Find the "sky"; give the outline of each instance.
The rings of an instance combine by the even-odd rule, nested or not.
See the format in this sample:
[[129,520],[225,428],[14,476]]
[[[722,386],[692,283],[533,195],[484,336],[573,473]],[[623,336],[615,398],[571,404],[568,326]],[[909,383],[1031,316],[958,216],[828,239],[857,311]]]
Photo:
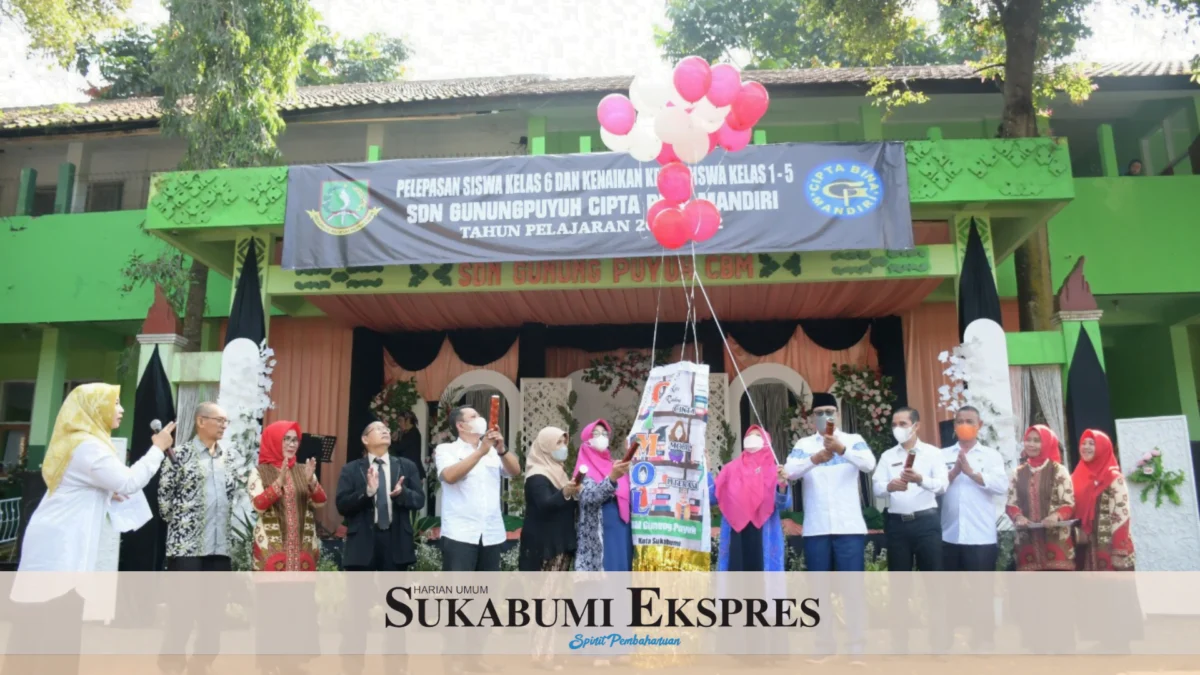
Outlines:
[[[435,79],[524,74],[562,76],[631,75],[654,64],[661,58],[653,39],[655,25],[665,25],[665,0],[312,0],[327,25],[344,36],[355,36],[375,31],[404,38],[415,52],[407,64],[409,79]],[[1134,18],[1131,10],[1134,0],[1096,0],[1087,17],[1095,35],[1080,46],[1079,60],[1099,62],[1188,59],[1200,49],[1194,39],[1179,28],[1182,22],[1155,15]],[[86,79],[41,59],[30,59],[26,52],[27,38],[13,23],[0,24],[0,108],[85,101]],[[133,0],[128,19],[136,24],[155,25],[167,19],[160,0]],[[935,0],[916,0],[916,16],[928,19],[936,17]]]

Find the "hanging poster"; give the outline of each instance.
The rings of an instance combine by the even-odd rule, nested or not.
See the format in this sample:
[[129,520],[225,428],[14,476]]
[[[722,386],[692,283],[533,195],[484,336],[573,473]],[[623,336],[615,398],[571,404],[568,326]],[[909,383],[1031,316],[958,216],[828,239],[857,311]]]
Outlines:
[[654,367],[650,372],[631,435],[640,446],[631,466],[631,521],[635,551],[634,570],[639,571],[706,571],[710,569],[711,531],[705,441],[708,412],[709,365],[687,362]]
[[[535,261],[658,256],[663,250],[646,227],[645,212],[659,197],[657,185],[658,163],[639,163],[624,152],[457,159],[420,159],[344,164],[294,166],[289,169],[282,265],[287,270],[338,269],[413,264]],[[723,225],[712,238],[695,246],[698,253],[770,253],[823,250],[906,249],[913,247],[907,168],[903,142],[867,143],[791,143],[750,146],[734,154],[716,150],[691,170],[695,197],[710,200],[721,213]]]

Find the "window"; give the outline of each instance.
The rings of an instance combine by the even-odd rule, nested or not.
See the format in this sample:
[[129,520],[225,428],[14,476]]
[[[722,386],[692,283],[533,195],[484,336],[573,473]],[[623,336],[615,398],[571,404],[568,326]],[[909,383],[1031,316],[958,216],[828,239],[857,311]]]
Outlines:
[[88,184],[85,212],[104,212],[121,210],[124,182],[101,182]]
[[63,395],[64,399],[74,389],[80,385],[99,381],[97,380],[81,380],[65,381]]
[[34,383],[29,381],[8,381],[0,384],[0,422],[15,423],[27,423],[31,421],[34,392]]
[[28,436],[28,428],[10,428],[6,429],[0,429],[0,441],[2,441],[3,455],[2,464],[6,472],[9,471],[19,463],[21,442]]
[[35,190],[32,215],[36,217],[53,214],[54,212],[56,193],[56,187],[50,186],[48,187],[37,187]]

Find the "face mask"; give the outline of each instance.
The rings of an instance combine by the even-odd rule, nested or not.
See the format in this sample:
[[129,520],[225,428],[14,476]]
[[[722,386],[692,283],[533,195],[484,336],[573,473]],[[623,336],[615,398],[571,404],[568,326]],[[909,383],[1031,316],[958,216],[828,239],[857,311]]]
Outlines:
[[469,432],[476,435],[482,435],[486,433],[488,428],[487,421],[480,417],[478,417],[471,420],[469,424]]
[[743,448],[744,450],[753,452],[761,449],[764,445],[764,439],[760,436],[755,435],[753,436],[749,436],[744,439]]
[[905,443],[911,438],[912,428],[910,427],[892,427],[893,435],[897,442],[901,444]]
[[568,456],[568,448],[565,446],[558,446],[552,453],[552,458],[557,462],[562,462],[566,460]]
[[609,438],[606,436],[600,436],[596,437],[593,437],[590,443],[594,449],[602,451],[609,448]]
[[977,437],[978,429],[974,425],[968,424],[957,424],[955,429],[958,440],[967,442],[974,441]]
[[816,426],[818,433],[824,434],[826,427],[831,420],[835,420],[836,415],[827,413],[823,413],[815,415]]

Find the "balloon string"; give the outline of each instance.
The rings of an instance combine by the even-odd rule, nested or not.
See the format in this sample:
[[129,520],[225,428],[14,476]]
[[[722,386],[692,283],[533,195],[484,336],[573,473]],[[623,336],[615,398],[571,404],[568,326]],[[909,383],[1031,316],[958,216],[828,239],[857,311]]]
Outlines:
[[652,336],[652,345],[650,359],[650,368],[651,370],[655,367],[656,347],[657,336],[661,306],[663,279],[665,275],[661,273],[665,264],[665,250],[660,258],[660,273],[658,283],[656,306],[656,313]]
[[[736,358],[720,323],[714,308],[703,284],[699,277],[694,247],[692,253],[693,261],[693,276],[696,283],[699,287],[721,338],[726,351],[729,355],[732,364],[745,393],[750,407],[759,426],[764,426],[751,396]],[[741,405],[739,400],[735,405]]]
[[[687,310],[683,327],[683,336],[681,352],[681,360],[687,361],[688,334],[688,326],[692,320],[694,309],[694,304],[691,297],[689,298],[686,279],[682,273],[682,258],[676,254],[678,268],[680,272],[680,280],[684,299],[687,305]],[[660,269],[665,277],[665,270]]]

